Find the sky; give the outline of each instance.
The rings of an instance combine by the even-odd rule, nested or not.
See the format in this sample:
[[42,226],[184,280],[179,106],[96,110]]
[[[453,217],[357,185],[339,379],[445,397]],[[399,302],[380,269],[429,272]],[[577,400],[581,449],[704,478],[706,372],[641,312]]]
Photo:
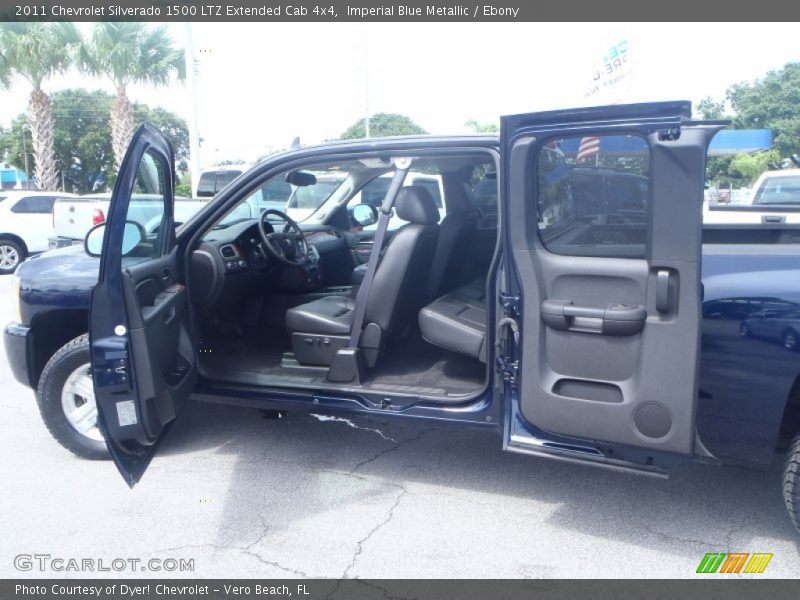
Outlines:
[[[202,167],[223,160],[252,160],[271,151],[287,147],[297,135],[305,145],[336,137],[366,113],[393,112],[406,114],[431,133],[464,133],[466,121],[499,122],[499,115],[601,103],[713,98],[722,99],[727,88],[735,82],[751,81],[800,57],[796,24],[727,24],[377,23],[198,23],[191,25],[197,64],[196,94]],[[593,75],[611,48],[625,41],[629,58],[623,82],[611,94],[588,97]],[[177,82],[165,89],[135,84],[128,92],[132,100],[167,108],[185,117],[189,115],[190,97],[188,86]],[[6,125],[25,108],[29,91],[23,81],[16,81],[10,91],[0,92],[0,123]],[[108,83],[73,73],[46,81],[45,92],[74,87],[114,90]],[[169,29],[177,44],[184,45],[186,24],[169,24]],[[87,34],[92,24],[78,24]]]

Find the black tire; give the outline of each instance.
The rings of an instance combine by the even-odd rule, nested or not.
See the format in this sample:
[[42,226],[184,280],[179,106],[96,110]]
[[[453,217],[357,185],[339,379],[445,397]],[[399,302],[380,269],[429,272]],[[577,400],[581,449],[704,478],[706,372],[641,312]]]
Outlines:
[[785,348],[790,351],[797,351],[799,346],[798,341],[798,333],[792,329],[787,329],[782,336],[782,342]]
[[93,439],[82,434],[69,423],[63,409],[61,399],[62,391],[69,375],[83,365],[90,362],[90,351],[88,334],[84,334],[63,346],[50,358],[41,375],[37,392],[37,401],[42,418],[51,435],[66,449],[83,458],[98,460],[108,460],[110,456],[104,442]]
[[800,534],[800,433],[793,440],[787,452],[783,473],[783,490],[784,500],[792,523]]
[[8,238],[0,238],[0,259],[10,251],[16,254],[16,261],[11,265],[4,266],[0,262],[0,275],[10,274],[14,272],[19,265],[24,261],[27,256],[27,251],[23,246],[15,241]]

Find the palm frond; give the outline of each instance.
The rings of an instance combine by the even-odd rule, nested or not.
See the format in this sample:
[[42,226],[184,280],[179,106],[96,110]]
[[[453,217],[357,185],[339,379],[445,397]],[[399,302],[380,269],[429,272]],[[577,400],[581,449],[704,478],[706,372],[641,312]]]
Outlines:
[[0,54],[3,58],[0,67],[5,73],[6,80],[14,73],[28,80],[35,89],[40,89],[43,81],[54,74],[65,71],[73,62],[76,50],[81,45],[81,37],[74,24],[65,22],[41,23],[19,22],[0,23]]
[[90,42],[81,54],[81,63],[87,72],[97,75],[104,75],[110,78],[117,88],[123,88],[130,82],[150,83],[156,85],[168,84],[173,74],[183,77],[182,58],[183,54],[181,50],[175,48],[165,26],[152,28],[143,23],[129,22],[114,23],[103,22],[96,25]]

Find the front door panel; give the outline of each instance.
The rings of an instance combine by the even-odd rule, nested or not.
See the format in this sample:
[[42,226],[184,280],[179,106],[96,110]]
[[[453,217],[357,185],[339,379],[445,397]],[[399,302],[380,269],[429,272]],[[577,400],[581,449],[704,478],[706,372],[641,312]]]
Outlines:
[[134,136],[122,165],[113,193],[103,239],[99,281],[92,294],[90,321],[93,379],[98,408],[98,421],[113,460],[128,484],[132,486],[139,480],[169,428],[190,396],[196,376],[196,359],[187,321],[187,294],[180,275],[179,251],[175,241],[173,208],[174,158],[170,144],[158,131],[144,124]]
[[688,104],[619,106],[560,113],[546,113],[504,119],[506,196],[511,261],[521,299],[521,364],[517,408],[524,420],[544,432],[575,439],[625,444],[682,454],[693,452],[700,322],[700,260],[702,200],[706,147],[717,128],[687,124]]

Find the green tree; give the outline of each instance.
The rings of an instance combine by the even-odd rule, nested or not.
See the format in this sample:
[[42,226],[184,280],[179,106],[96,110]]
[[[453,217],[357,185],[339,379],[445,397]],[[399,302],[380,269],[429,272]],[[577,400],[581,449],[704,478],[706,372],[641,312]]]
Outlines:
[[55,121],[55,138],[56,162],[72,192],[86,193],[93,191],[96,184],[102,182],[111,165],[113,154],[107,114],[112,100],[111,94],[101,91],[88,91],[81,89],[66,89],[53,94],[53,109]]
[[175,74],[182,80],[185,75],[183,51],[174,47],[165,26],[153,28],[141,22],[103,22],[95,25],[90,40],[81,47],[80,63],[85,72],[110,79],[116,90],[116,96],[110,108],[110,120],[115,166],[118,170],[135,128],[135,109],[127,95],[127,86],[132,83],[146,83],[156,85],[167,85]]
[[135,120],[137,126],[144,122],[149,122],[159,129],[172,143],[175,152],[176,170],[180,172],[188,171],[189,149],[189,133],[186,121],[178,115],[160,107],[150,107],[145,104],[136,103],[134,110]]
[[[112,95],[102,91],[89,91],[82,89],[68,89],[53,93],[52,102],[55,130],[55,159],[58,169],[63,172],[67,190],[83,193],[92,192],[98,183],[112,183],[115,176],[114,161],[109,120],[109,109],[114,100]],[[173,142],[178,168],[185,162],[189,152],[188,129],[184,120],[175,114],[161,108],[152,108],[144,104],[136,104],[135,109],[135,124],[140,124],[146,120],[157,126]],[[25,115],[20,115],[12,121],[10,128],[0,133],[0,157],[5,149],[8,153],[9,161],[20,167],[24,165],[22,137],[25,133],[27,150],[31,149],[30,133],[24,126],[26,120]]]
[[774,149],[754,154],[739,154],[734,157],[730,165],[730,171],[741,174],[745,178],[749,179],[752,184],[761,174],[768,170],[774,165],[780,162],[780,155],[778,151]]
[[[378,113],[370,117],[370,137],[380,137],[423,134],[427,133],[424,129],[415,123],[408,117],[404,115],[393,113]],[[366,137],[366,131],[365,120],[361,119],[349,127],[345,132],[340,135],[341,139],[360,139]]]
[[764,78],[750,83],[743,82],[731,86],[727,91],[727,97],[735,113],[733,123],[735,128],[770,128],[773,132],[773,146],[783,158],[800,152],[800,81],[800,62],[786,64],[782,69],[768,72]]
[[43,82],[54,74],[65,71],[72,64],[75,49],[79,47],[81,40],[79,33],[73,24],[64,22],[52,23],[11,22],[0,24],[0,86],[7,87],[15,75],[25,79],[32,88],[28,104],[27,125],[31,132],[31,141],[35,167],[34,171],[40,188],[47,190],[56,189],[58,184],[55,156],[54,124],[51,99],[42,89]]
[[726,118],[724,101],[715,101],[710,97],[706,97],[698,102],[695,107],[695,111],[697,112],[701,119],[708,120],[721,120]]
[[474,119],[471,119],[465,122],[465,127],[477,133],[494,133],[499,132],[499,125],[496,123],[482,123]]
[[192,190],[191,177],[189,172],[184,173],[180,176],[179,183],[175,187],[175,197],[192,197]]

